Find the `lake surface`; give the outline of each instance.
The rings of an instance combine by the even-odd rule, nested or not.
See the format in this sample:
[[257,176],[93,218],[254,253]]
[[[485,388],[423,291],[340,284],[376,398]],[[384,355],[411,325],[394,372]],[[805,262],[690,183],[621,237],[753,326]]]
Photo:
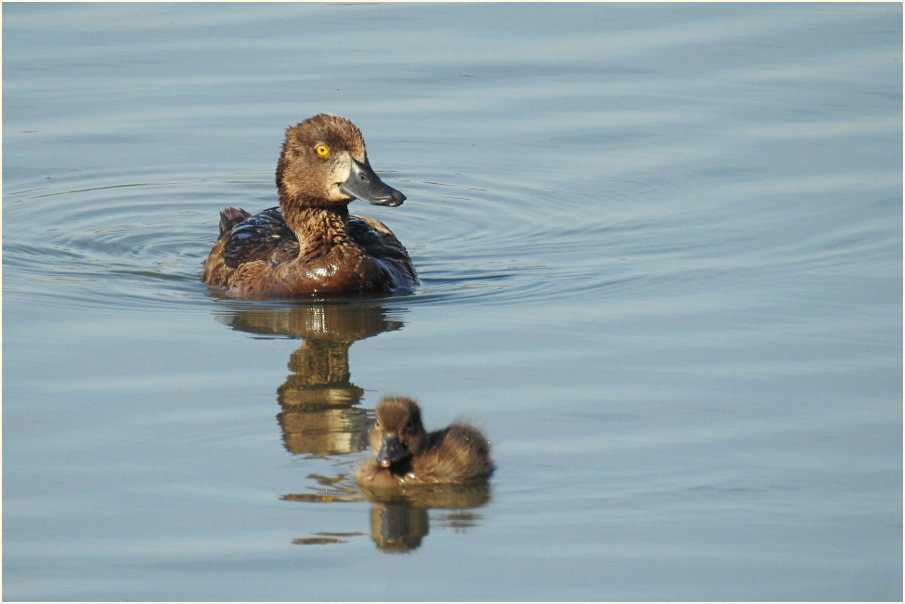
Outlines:
[[[3,599],[11,600],[902,600],[902,5],[888,4],[525,4],[7,4],[3,5]],[[276,204],[273,173],[285,128],[319,111],[346,115],[363,130],[373,168],[409,197],[402,207],[349,206],[388,224],[408,247],[423,283],[412,295],[370,300],[253,303],[227,298],[198,281],[225,204],[256,211]],[[418,399],[429,429],[463,417],[482,427],[492,440],[497,470],[486,490],[438,493],[391,501],[368,501],[353,483],[374,408],[387,393]]]

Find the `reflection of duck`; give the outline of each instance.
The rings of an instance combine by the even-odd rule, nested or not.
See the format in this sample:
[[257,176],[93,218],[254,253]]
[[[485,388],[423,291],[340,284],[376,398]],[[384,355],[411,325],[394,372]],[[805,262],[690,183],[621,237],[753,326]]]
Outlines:
[[348,215],[347,204],[355,198],[377,205],[398,206],[405,200],[404,195],[381,181],[370,166],[360,130],[350,120],[337,116],[318,114],[288,129],[276,172],[280,205],[253,216],[244,210],[228,207],[221,212],[220,235],[205,264],[202,280],[211,285],[224,287],[233,294],[248,298],[288,298],[361,292],[382,294],[408,290],[417,283],[417,276],[405,248],[384,224],[375,219]]
[[365,410],[357,405],[365,391],[350,381],[349,350],[352,342],[403,327],[403,323],[388,316],[386,309],[375,304],[309,304],[294,306],[288,309],[262,307],[238,311],[223,318],[236,329],[252,333],[286,335],[303,339],[301,345],[289,358],[290,374],[277,390],[277,397],[282,409],[277,418],[282,428],[285,447],[292,453],[310,453],[318,455],[348,453],[364,449],[367,445],[368,418]]
[[376,421],[370,433],[370,443],[375,455],[360,468],[357,474],[358,483],[367,487],[380,488],[422,484],[467,484],[486,480],[494,470],[490,457],[490,444],[480,431],[468,425],[455,423],[444,429],[428,433],[423,427],[419,406],[408,398],[392,397],[382,400],[376,410]]

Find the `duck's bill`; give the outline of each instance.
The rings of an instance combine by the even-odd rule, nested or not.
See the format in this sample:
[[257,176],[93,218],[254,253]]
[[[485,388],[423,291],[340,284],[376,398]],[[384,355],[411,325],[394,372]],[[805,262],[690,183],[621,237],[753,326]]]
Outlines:
[[369,165],[360,163],[353,159],[349,178],[338,187],[343,193],[375,205],[394,206],[401,205],[406,198],[401,192],[385,184],[376,174]]
[[393,464],[403,459],[407,454],[407,449],[397,436],[384,436],[381,446],[377,454],[376,461],[383,467],[389,467]]

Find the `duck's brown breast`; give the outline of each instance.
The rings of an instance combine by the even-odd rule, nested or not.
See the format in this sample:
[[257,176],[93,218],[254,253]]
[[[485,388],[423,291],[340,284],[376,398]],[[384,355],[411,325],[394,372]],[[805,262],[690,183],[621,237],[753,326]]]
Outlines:
[[378,220],[354,216],[344,217],[338,224],[325,221],[321,224],[311,217],[303,232],[310,234],[302,245],[285,223],[279,208],[272,208],[237,223],[221,235],[207,259],[202,279],[208,284],[223,287],[235,295],[251,298],[285,298],[345,294],[356,292],[386,294],[409,290],[417,284],[417,276],[406,250],[389,229]]

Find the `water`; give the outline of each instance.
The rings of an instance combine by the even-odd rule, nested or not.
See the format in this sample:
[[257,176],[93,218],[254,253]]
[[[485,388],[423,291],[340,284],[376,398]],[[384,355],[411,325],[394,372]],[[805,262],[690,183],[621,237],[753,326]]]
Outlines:
[[[3,8],[3,591],[5,600],[660,600],[900,600],[902,596],[902,7],[896,4],[642,5],[6,4]],[[409,197],[401,208],[350,207],[385,221],[408,247],[424,283],[413,295],[377,300],[303,304],[243,302],[222,297],[197,280],[224,204],[257,210],[274,205],[273,171],[285,127],[321,110],[346,115],[363,129],[373,167]],[[366,454],[363,436],[379,398],[393,392],[420,400],[429,429],[466,417],[491,436],[497,470],[486,492],[436,493],[405,501],[368,502],[351,477]]]

